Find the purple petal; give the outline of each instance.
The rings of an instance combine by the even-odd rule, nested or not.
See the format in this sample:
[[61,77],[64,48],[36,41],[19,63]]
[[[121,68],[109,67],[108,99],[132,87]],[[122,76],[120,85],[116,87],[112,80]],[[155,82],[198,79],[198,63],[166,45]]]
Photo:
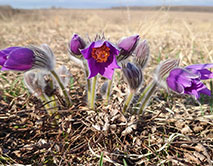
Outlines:
[[121,68],[117,63],[117,61],[115,55],[110,56],[112,57],[112,61],[107,67],[107,68],[111,68],[114,69],[115,68],[120,69]]
[[168,77],[166,80],[168,87],[174,91],[180,93],[180,94],[184,93],[184,89],[182,85],[175,81],[177,80],[173,77]]
[[0,55],[1,57],[4,53],[4,55],[8,55],[11,51],[13,51],[18,48],[23,48],[21,47],[9,47],[5,49],[0,51]]
[[196,75],[184,69],[180,68],[176,68],[172,70],[166,80],[167,82],[168,87],[175,91],[179,93],[184,93],[184,89],[187,87],[191,87],[192,83],[192,79],[200,78],[199,77],[199,75]]
[[107,42],[105,42],[106,46],[110,48],[110,54],[112,55],[116,55],[117,56],[118,55],[120,51],[114,46],[109,42],[105,41]]
[[81,53],[84,57],[84,58],[88,60],[89,59],[92,57],[91,54],[92,48],[94,48],[95,42],[92,42],[88,47],[82,50],[81,49]]
[[204,69],[213,68],[213,63],[210,63],[206,64],[198,64],[190,65],[184,68],[189,69],[194,69],[199,70]]
[[196,89],[194,89],[190,92],[185,94],[189,94],[193,96],[197,99],[199,99],[200,95]]
[[11,47],[7,48],[3,50],[0,51],[0,65],[2,66],[5,62],[7,60],[7,56],[8,56],[10,52],[18,48],[22,48],[20,47]]
[[94,44],[94,48],[98,48],[102,46],[106,43],[108,43],[108,42],[103,40],[99,40],[93,43],[96,43]]
[[[189,71],[186,70],[181,68],[176,68],[172,70],[169,75],[167,79],[167,82],[171,82],[170,84],[172,84],[172,82],[175,82],[180,85],[182,85],[184,87],[190,87],[192,83],[191,84],[192,79],[199,78],[199,76],[189,72]],[[175,89],[174,86],[173,89]]]
[[110,68],[101,68],[100,72],[99,73],[106,78],[111,80],[114,72],[114,69]]
[[34,58],[34,54],[33,51],[27,48],[18,48],[12,51],[11,52],[7,58],[6,63],[5,61],[4,67],[12,70],[27,70],[31,68],[32,68]]
[[1,69],[3,71],[5,71],[12,70],[3,66]]
[[105,67],[101,66],[100,68],[100,72],[99,73],[103,76],[111,80],[114,72],[114,69],[117,68],[118,68],[119,70],[120,66],[118,66],[115,55],[110,56],[112,57],[112,62]]
[[96,61],[92,58],[91,57],[88,61],[88,66],[90,74],[88,78],[89,79],[95,76],[99,73],[100,69],[98,62],[97,64]]
[[206,95],[211,96],[211,92],[207,87],[203,89],[198,92]]
[[125,50],[125,51],[130,52],[135,46],[135,45],[139,39],[139,35],[135,35],[121,39],[119,43],[118,42],[118,47]]
[[200,93],[203,93],[211,96],[211,92],[209,91],[208,90],[206,86],[198,79],[194,79],[193,78],[191,87],[188,87],[184,89],[185,91],[184,93],[191,95],[193,95],[197,100],[200,96]]
[[5,62],[7,59],[6,60],[6,55],[2,55],[2,57],[0,54],[0,65],[2,66]]
[[200,74],[201,77],[199,78],[202,80],[210,79],[213,78],[213,72],[210,71],[206,69],[201,69],[203,70],[198,70]]
[[177,68],[173,69],[170,73],[172,75],[177,76],[181,75],[183,77],[197,79],[195,78],[200,78],[198,77],[200,76],[190,72],[189,71],[182,68]]
[[195,74],[199,75],[201,80],[205,80],[208,79],[213,78],[213,73],[207,69],[201,69],[199,70],[191,68],[187,68],[187,70],[194,74]]

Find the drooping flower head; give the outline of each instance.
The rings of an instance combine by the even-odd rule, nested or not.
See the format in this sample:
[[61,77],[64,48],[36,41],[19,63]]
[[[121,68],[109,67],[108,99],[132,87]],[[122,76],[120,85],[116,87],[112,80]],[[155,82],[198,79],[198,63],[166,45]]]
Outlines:
[[213,64],[197,64],[195,65],[188,66],[185,68],[176,68],[172,70],[167,78],[167,84],[169,88],[178,93],[183,94],[188,94],[193,96],[197,99],[199,99],[201,93],[206,95],[211,96],[211,91],[200,81],[206,79],[213,78],[212,73],[206,68],[210,68],[213,67]]
[[33,65],[35,58],[33,51],[31,49],[24,47],[11,47],[1,50],[0,51],[0,65],[2,66],[1,70],[15,70],[22,71],[31,69]]
[[40,69],[53,70],[53,69],[55,65],[55,59],[53,54],[51,50],[47,45],[44,44],[39,47],[35,46],[23,47],[11,47],[1,50],[0,51],[0,65],[2,66],[1,70],[8,70],[25,71],[37,68]]
[[99,73],[103,76],[111,80],[114,72],[114,69],[119,68],[120,68],[117,63],[116,58],[116,57],[119,53],[119,50],[109,42],[105,40],[99,40],[93,42],[86,48],[81,51],[81,52],[84,57],[88,62],[88,66],[90,74],[89,75],[88,79],[93,77],[97,75]]

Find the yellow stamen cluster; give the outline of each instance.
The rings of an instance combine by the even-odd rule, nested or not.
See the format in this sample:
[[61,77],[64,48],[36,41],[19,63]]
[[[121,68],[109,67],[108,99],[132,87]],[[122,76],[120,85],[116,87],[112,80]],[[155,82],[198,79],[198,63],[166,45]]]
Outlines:
[[98,62],[101,63],[106,62],[108,58],[110,55],[110,48],[105,45],[102,46],[98,48],[92,48],[92,53],[91,53],[93,58]]

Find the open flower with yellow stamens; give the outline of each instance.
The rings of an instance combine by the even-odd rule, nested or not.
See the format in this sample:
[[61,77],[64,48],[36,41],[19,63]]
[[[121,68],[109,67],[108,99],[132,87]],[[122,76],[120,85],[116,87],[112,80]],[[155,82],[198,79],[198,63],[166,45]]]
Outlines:
[[81,51],[81,52],[84,57],[88,62],[88,66],[90,74],[89,75],[88,79],[89,79],[95,76],[99,73],[103,76],[111,80],[114,72],[114,69],[119,68],[120,68],[117,63],[116,58],[116,57],[119,53],[119,50],[109,42],[104,40],[99,40],[94,42],[93,42],[86,48],[82,50]]

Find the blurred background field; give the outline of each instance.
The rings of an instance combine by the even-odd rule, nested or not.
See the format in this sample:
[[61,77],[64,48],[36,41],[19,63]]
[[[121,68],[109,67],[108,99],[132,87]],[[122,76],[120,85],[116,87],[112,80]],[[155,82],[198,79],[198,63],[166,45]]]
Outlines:
[[[184,12],[176,11],[170,11],[170,7],[149,8],[143,9],[139,8],[135,8],[91,9],[62,9],[58,8],[29,10],[27,9],[14,9],[8,6],[2,6],[0,9],[0,49],[13,46],[39,45],[43,43],[48,44],[55,54],[57,61],[57,65],[64,64],[68,66],[75,79],[80,85],[75,84],[76,90],[84,86],[83,71],[79,72],[80,68],[70,61],[68,56],[67,45],[73,34],[76,33],[84,37],[90,36],[92,38],[98,33],[104,32],[106,37],[109,37],[111,41],[116,43],[121,37],[135,34],[139,34],[142,39],[146,39],[149,42],[151,54],[151,60],[144,72],[146,85],[152,77],[153,71],[158,63],[162,60],[170,58],[181,58],[180,66],[184,66],[199,63],[213,63],[213,8],[209,7],[207,11],[201,7],[200,10],[188,11],[184,7]],[[110,139],[114,138],[116,142],[110,141],[106,144],[102,142],[94,148],[99,155],[102,152],[125,154],[137,153],[137,155],[152,153],[149,157],[142,157],[136,160],[126,157],[128,165],[135,165],[136,161],[147,165],[165,163],[175,165],[187,164],[196,165],[213,165],[213,115],[212,106],[208,101],[201,107],[189,97],[181,97],[173,94],[170,99],[165,99],[163,94],[159,91],[152,101],[152,105],[147,108],[147,119],[145,118],[140,129],[134,134],[124,137],[118,135],[119,139],[111,132]],[[15,72],[7,72],[7,74],[1,72],[0,85],[1,103],[0,119],[1,125],[0,130],[0,163],[45,164],[65,165],[69,163],[75,163],[85,165],[89,164],[96,165],[99,160],[91,152],[83,139],[87,140],[93,134],[95,139],[101,135],[101,138],[109,140],[107,134],[97,131],[93,129],[83,132],[81,140],[81,130],[85,131],[78,126],[76,127],[72,120],[66,118],[67,115],[62,118],[60,129],[54,128],[49,129],[50,134],[47,134],[48,125],[45,113],[34,107],[32,103],[24,107],[21,106],[25,100],[29,101],[30,96],[23,87],[21,79],[14,83],[14,82],[21,73]],[[173,144],[164,151],[155,152],[155,150],[162,147],[166,141],[175,133],[183,134],[185,138],[178,137]],[[68,115],[76,122],[80,123],[76,117],[84,121],[85,115],[80,114],[75,116]],[[121,164],[124,159],[117,156],[112,156],[106,153],[112,159]],[[12,90],[21,88],[14,97],[10,92],[12,85]],[[26,112],[23,120],[22,113],[27,110],[31,110],[30,115]],[[98,108],[104,112],[110,111],[110,108]],[[75,113],[79,110],[82,113],[82,108],[74,108]],[[69,128],[69,126],[72,134],[66,133]],[[81,94],[85,96],[85,88]],[[42,121],[43,125],[36,124]],[[210,88],[209,82],[206,82],[208,87]],[[33,128],[35,124],[40,127]],[[30,136],[26,134],[32,132]],[[110,165],[110,161],[105,163]],[[70,147],[74,148],[73,152]],[[83,96],[79,101],[83,100]],[[22,124],[26,124],[25,128]],[[79,144],[83,146],[78,147]]]
[[0,37],[1,37],[0,44],[1,48],[14,45],[40,44],[46,42],[55,51],[57,56],[68,54],[65,48],[73,33],[78,33],[83,37],[88,35],[92,37],[97,33],[105,33],[108,38],[109,36],[114,43],[123,36],[128,36],[132,34],[139,34],[143,39],[147,39],[150,43],[151,53],[153,60],[157,58],[174,57],[179,56],[182,58],[184,65],[198,62],[212,62],[213,26],[213,13],[209,12],[170,12],[168,8],[164,8],[154,11],[149,11],[137,10],[130,8],[122,8],[122,10],[113,10],[109,9],[101,10],[79,10],[59,9],[23,10],[6,7],[0,10],[0,22],[1,26]]

